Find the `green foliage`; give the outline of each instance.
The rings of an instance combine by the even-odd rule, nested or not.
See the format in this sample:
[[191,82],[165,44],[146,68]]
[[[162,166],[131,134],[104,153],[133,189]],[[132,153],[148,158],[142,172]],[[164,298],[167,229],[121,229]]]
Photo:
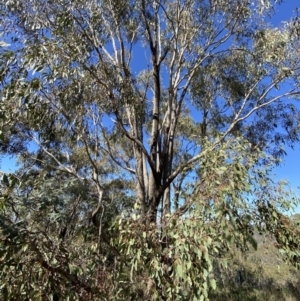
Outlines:
[[0,3],[0,99],[0,153],[17,157],[18,166],[12,175],[1,171],[0,220],[0,300],[208,300],[212,291],[217,291],[219,283],[214,264],[216,260],[226,268],[228,251],[234,248],[243,252],[256,247],[255,230],[272,234],[285,258],[299,268],[299,230],[286,214],[298,201],[283,183],[272,183],[272,169],[284,155],[284,144],[293,146],[299,139],[299,109],[296,104],[300,94],[300,77],[298,16],[278,28],[273,28],[264,21],[279,1],[181,1],[93,1],[8,0]]

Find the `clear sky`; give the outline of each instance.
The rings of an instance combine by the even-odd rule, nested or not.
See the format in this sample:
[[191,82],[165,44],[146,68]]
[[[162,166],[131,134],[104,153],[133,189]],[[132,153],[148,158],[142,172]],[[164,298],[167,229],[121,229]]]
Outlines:
[[[298,185],[300,187],[300,143],[297,145],[295,145],[294,149],[286,148],[287,155],[284,159],[283,163],[279,167],[275,168],[274,172],[276,175],[275,179],[282,179],[286,180],[290,182],[292,188],[296,190]],[[295,15],[295,11],[297,4],[297,2],[300,7],[300,2],[297,0],[287,0],[279,6],[275,14],[270,21],[274,26],[279,27],[282,21],[288,20]],[[0,164],[0,170],[5,171],[13,171],[15,168],[15,161],[11,158],[2,156]],[[297,194],[300,195],[300,190]],[[300,212],[300,206],[299,209]]]
[[[278,179],[284,179],[289,181],[292,188],[296,190],[298,185],[300,187],[300,143],[296,145],[293,149],[286,147],[287,156],[284,158],[283,162],[280,166],[275,169],[276,177]],[[293,16],[295,16],[295,11],[297,6],[300,7],[300,1],[296,0],[286,0],[283,4],[279,6],[274,17],[272,18],[271,23],[276,26],[280,27],[281,22],[289,19]],[[300,195],[300,191],[298,191],[298,195]],[[299,105],[300,107],[300,100]]]

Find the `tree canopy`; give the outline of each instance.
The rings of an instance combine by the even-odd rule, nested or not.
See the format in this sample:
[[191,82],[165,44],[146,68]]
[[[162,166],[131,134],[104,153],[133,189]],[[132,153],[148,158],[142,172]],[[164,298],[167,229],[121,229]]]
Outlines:
[[0,28],[2,41],[0,51],[0,152],[18,157],[18,169],[13,173],[3,173],[1,185],[0,218],[0,267],[2,300],[208,300],[209,290],[217,288],[212,265],[216,258],[226,266],[223,256],[234,246],[242,250],[256,245],[253,235],[254,229],[273,234],[286,259],[299,266],[299,228],[284,214],[297,202],[284,183],[273,183],[271,175],[272,168],[285,156],[284,145],[294,146],[299,139],[300,51],[300,20],[298,14],[277,29],[266,21],[280,1],[216,0],[141,0],[137,1],[109,0],[7,0],[0,4]]

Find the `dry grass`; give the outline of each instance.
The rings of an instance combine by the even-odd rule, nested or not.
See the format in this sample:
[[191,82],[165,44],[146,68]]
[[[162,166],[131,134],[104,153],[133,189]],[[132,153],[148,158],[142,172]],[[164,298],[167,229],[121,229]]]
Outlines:
[[[245,254],[240,253],[235,251],[231,258],[228,261],[228,268],[225,270],[220,269],[217,263],[215,275],[218,280],[218,290],[210,293],[211,301],[279,301],[300,301],[300,272],[290,265],[285,263],[282,256],[279,251],[274,245],[274,240],[270,237],[264,237],[257,234],[256,239],[258,243],[258,249],[249,251]],[[239,282],[238,271],[240,271],[243,279]]]

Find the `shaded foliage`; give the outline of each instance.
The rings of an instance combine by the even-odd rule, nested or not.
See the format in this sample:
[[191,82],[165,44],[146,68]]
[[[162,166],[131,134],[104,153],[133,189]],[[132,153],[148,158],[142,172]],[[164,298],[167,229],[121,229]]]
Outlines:
[[263,21],[279,1],[154,1],[92,0],[88,1],[46,0],[9,0],[0,4],[0,26],[3,42],[0,51],[0,152],[17,156],[19,166],[13,174],[2,172],[0,208],[0,271],[3,300],[209,300],[209,290],[217,286],[213,263],[218,257],[226,267],[226,255],[233,246],[244,252],[257,245],[254,234],[255,229],[273,234],[286,259],[299,266],[299,232],[285,214],[298,202],[284,183],[272,183],[272,169],[284,155],[284,144],[293,146],[299,139],[299,110],[296,104],[300,94],[299,78],[300,74],[298,16],[287,22],[278,30]]

